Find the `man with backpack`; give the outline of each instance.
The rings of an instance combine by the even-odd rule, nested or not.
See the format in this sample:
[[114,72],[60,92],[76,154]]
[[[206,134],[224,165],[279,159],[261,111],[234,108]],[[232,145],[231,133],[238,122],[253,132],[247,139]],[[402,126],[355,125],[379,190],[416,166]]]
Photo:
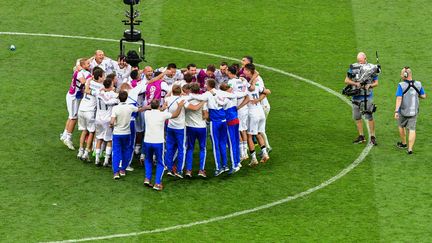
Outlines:
[[[401,71],[401,77],[403,81],[399,83],[396,94],[396,100],[395,113],[394,118],[398,120],[399,132],[401,141],[397,143],[397,147],[403,149],[407,148],[407,153],[412,154],[416,136],[416,125],[417,117],[419,110],[419,97],[423,99],[427,97],[421,83],[421,82],[412,79],[412,70],[408,67],[404,67]],[[405,129],[409,130],[408,131],[408,146],[406,140],[406,133]]]

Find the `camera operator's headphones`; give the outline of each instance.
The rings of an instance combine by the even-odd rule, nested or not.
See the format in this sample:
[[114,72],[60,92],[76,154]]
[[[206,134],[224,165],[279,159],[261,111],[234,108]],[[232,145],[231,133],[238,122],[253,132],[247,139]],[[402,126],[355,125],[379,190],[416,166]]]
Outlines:
[[403,78],[408,78],[408,77],[410,73],[410,67],[409,66],[405,66],[402,71],[402,74]]

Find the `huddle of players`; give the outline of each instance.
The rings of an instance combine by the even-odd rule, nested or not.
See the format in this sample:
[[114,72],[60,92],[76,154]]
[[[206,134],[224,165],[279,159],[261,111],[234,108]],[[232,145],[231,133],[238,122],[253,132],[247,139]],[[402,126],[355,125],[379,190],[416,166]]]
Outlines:
[[[185,169],[185,176],[192,177],[192,162],[195,140],[199,141],[199,150],[200,168],[197,176],[206,177],[205,167],[207,130],[210,132],[216,169],[215,177],[224,172],[236,173],[241,167],[241,161],[249,158],[248,149],[252,158],[249,165],[253,166],[258,164],[254,141],[256,139],[261,148],[261,162],[265,162],[269,159],[268,152],[270,148],[265,131],[266,118],[270,110],[270,106],[266,97],[270,93],[255,68],[252,57],[243,57],[241,69],[237,63],[229,66],[224,61],[217,70],[213,64],[204,69],[198,70],[195,64],[189,64],[185,70],[178,70],[175,64],[170,64],[166,67],[154,70],[149,65],[142,70],[132,67],[125,62],[125,58],[120,56],[116,62],[106,57],[99,49],[92,58],[79,60],[75,69],[70,88],[66,96],[69,116],[61,139],[68,148],[73,150],[72,133],[78,119],[78,128],[81,132],[79,152],[76,157],[90,162],[90,153],[95,146],[95,165],[108,166],[113,149],[113,135],[130,135],[129,143],[119,164],[116,169],[113,162],[114,180],[126,174],[125,170],[133,170],[130,166],[134,154],[141,154],[140,161],[144,161],[145,151],[141,152],[141,142],[147,138],[143,139],[144,130],[149,136],[162,131],[145,131],[146,126],[143,111],[152,109],[152,100],[158,100],[160,104],[159,110],[164,110],[172,114],[179,112],[167,120],[165,131],[166,143],[166,154],[162,155],[161,162],[170,175],[182,178]],[[121,103],[117,94],[122,91],[127,91],[127,98],[120,97],[124,103],[140,108],[139,112],[134,112],[127,127],[112,127],[113,107]],[[227,165],[227,146],[230,150],[231,168]],[[104,149],[105,157],[103,163],[100,159]],[[146,176],[147,185],[152,177]],[[173,162],[176,156],[177,163]]]

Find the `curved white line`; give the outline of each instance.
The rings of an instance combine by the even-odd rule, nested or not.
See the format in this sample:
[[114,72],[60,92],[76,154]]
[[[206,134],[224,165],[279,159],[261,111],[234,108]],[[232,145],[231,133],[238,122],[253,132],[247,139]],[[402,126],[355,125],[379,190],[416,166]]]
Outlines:
[[[272,207],[306,196],[331,184],[344,176],[360,164],[365,158],[373,147],[369,142],[356,160],[336,175],[320,184],[305,191],[283,199],[254,208],[241,211],[200,221],[151,230],[121,234],[115,234],[106,236],[82,238],[83,239],[74,239],[49,242],[51,243],[58,242],[56,243],[76,242],[100,240],[136,236],[146,234],[157,233],[191,227],[197,225],[206,224],[231,218],[251,213]],[[327,92],[336,96],[350,106],[351,102],[341,94],[327,87],[313,81],[291,73],[275,68],[259,64],[254,64],[258,67],[288,76],[315,86]],[[31,33],[9,32],[0,32],[0,35],[13,35],[32,36],[51,37],[77,39],[82,39],[112,42],[118,42],[118,40],[102,38],[80,36],[76,36],[53,34]],[[240,61],[239,59],[225,56],[187,49],[169,46],[147,43],[148,46],[163,48],[209,56],[216,57],[229,60]],[[367,131],[369,132],[369,127],[367,124]]]

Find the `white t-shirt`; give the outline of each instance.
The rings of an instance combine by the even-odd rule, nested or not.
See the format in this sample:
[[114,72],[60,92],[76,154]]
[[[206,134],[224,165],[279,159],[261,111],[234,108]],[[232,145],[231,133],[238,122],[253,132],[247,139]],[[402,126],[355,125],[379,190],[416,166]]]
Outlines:
[[208,110],[207,105],[208,104],[205,104],[199,109],[195,111],[187,109],[187,108],[190,104],[195,105],[197,105],[201,102],[196,100],[191,100],[187,102],[186,102],[184,106],[186,108],[185,115],[185,123],[187,127],[202,128],[206,128],[206,120],[204,119],[202,114],[203,110],[206,111]]
[[109,92],[102,91],[97,97],[97,105],[96,120],[101,121],[110,121],[111,116],[112,112],[113,106],[119,103],[119,102],[118,98],[117,100],[118,94],[113,91],[109,91]]
[[91,80],[89,84],[90,88],[91,94],[85,94],[80,104],[79,111],[96,111],[96,106],[97,102],[96,97],[99,93],[102,88],[104,87],[103,84],[97,82],[93,80]]
[[166,120],[171,118],[172,114],[166,111],[163,112],[157,109],[154,109],[147,111],[144,113],[145,121],[145,131],[144,142],[149,143],[164,143],[164,128],[165,122]]
[[[174,129],[184,129],[185,127],[185,112],[184,108],[182,108],[178,117],[170,119],[168,122],[168,127]],[[167,103],[167,111],[171,113],[173,113],[177,110],[178,106],[178,103],[183,100],[185,100],[184,97],[180,96],[170,96],[165,98],[165,102]]]
[[118,105],[113,107],[111,117],[115,117],[116,121],[114,125],[113,135],[127,135],[131,133],[130,128],[131,114],[138,111],[138,108],[132,105],[122,102]]

